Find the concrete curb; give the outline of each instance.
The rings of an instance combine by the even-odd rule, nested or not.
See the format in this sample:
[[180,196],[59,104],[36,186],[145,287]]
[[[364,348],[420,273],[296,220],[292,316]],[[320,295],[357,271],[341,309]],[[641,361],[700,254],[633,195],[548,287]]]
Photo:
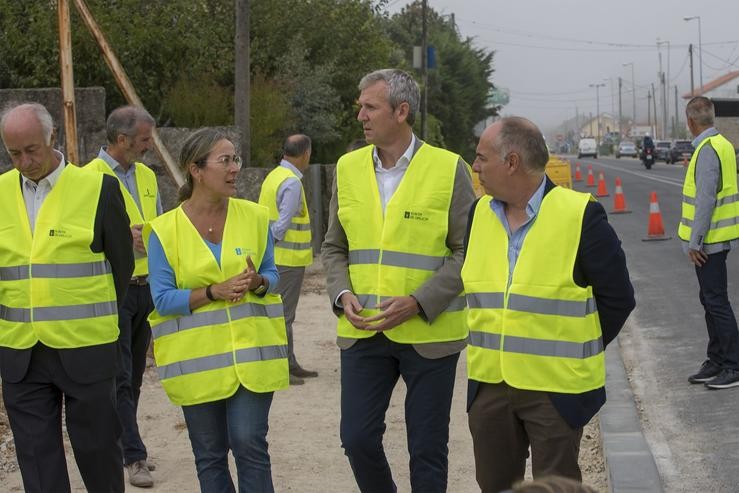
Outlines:
[[627,377],[620,351],[620,346],[617,340],[610,344],[606,352],[606,360],[607,378],[606,383],[607,401],[600,413],[600,428],[604,457],[610,492],[615,493],[650,492],[663,492],[661,480],[654,458],[644,436],[631,387]]

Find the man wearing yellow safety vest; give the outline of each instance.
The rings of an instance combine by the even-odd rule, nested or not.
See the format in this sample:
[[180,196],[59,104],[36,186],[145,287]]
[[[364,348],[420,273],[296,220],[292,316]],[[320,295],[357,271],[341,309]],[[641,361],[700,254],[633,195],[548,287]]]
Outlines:
[[262,185],[259,203],[269,209],[270,217],[270,227],[275,243],[275,261],[281,279],[276,292],[282,296],[288,341],[288,356],[291,386],[304,384],[303,378],[317,377],[319,373],[304,368],[298,363],[294,349],[292,325],[294,321],[306,267],[312,263],[313,257],[312,239],[310,217],[301,180],[310,163],[311,149],[311,141],[308,136],[301,134],[288,136],[283,145],[283,156],[279,165],[269,173]]
[[485,192],[471,210],[462,277],[468,308],[469,343],[467,356],[469,383],[468,401],[469,425],[473,440],[477,482],[484,493],[493,493],[510,488],[513,482],[523,479],[530,446],[534,479],[554,474],[581,481],[578,454],[583,428],[605,401],[605,346],[615,338],[636,303],[620,241],[607,221],[603,207],[590,196],[554,185],[545,175],[548,153],[543,136],[531,121],[511,116],[494,123],[482,133],[473,167]]
[[15,442],[16,453],[26,491],[71,491],[62,438],[62,402],[66,419],[66,428],[85,487],[90,491],[124,492],[119,420],[115,408],[115,378],[118,355],[118,300],[123,300],[134,266],[128,218],[118,184],[112,177],[68,163],[60,152],[54,149],[55,133],[51,115],[41,104],[29,103],[8,108],[0,118],[0,133],[15,168],[0,176],[0,207],[4,212],[0,242],[0,372],[4,401]]
[[359,115],[368,145],[341,156],[336,168],[327,234],[322,247],[322,261],[327,273],[327,288],[334,311],[338,314],[338,344],[341,349],[341,441],[361,492],[397,491],[383,447],[384,419],[395,384],[401,375],[407,387],[405,406],[410,460],[410,479],[413,492],[446,492],[449,416],[457,361],[467,336],[460,276],[466,216],[474,198],[468,165],[456,154],[432,146],[418,139],[411,129],[419,104],[419,88],[410,75],[395,69],[383,69],[368,74],[360,81]]
[[682,216],[678,231],[685,252],[694,265],[699,285],[699,299],[704,308],[709,339],[707,349],[707,358],[696,373],[688,377],[690,383],[704,383],[708,389],[723,389],[739,386],[739,334],[735,317],[728,297],[726,260],[729,250],[736,247],[739,236],[739,192],[737,188],[736,156],[733,145],[713,127],[715,117],[714,106],[710,99],[703,97],[695,97],[687,104],[686,111],[688,127],[695,138],[693,142],[695,150],[688,166],[683,187]]
[[142,238],[142,226],[163,212],[155,173],[140,161],[145,153],[152,148],[152,133],[155,121],[145,109],[133,105],[116,108],[109,116],[106,123],[107,147],[101,147],[97,158],[88,163],[87,167],[117,178],[130,220],[135,260],[135,269],[118,319],[120,360],[116,381],[117,389],[117,406],[122,428],[121,442],[123,450],[123,459],[131,484],[140,487],[152,487],[153,481],[149,470],[155,466],[147,463],[147,451],[139,432],[137,421],[137,411],[143,375],[146,365],[146,355],[151,337],[151,329],[147,318],[154,308],[149,288],[147,258]]

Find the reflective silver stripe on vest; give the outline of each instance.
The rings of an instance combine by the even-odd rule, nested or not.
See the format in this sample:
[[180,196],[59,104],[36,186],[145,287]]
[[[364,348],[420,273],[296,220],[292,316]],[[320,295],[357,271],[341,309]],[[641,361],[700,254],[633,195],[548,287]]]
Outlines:
[[63,278],[88,277],[108,274],[112,272],[110,265],[107,260],[95,262],[68,264],[32,264],[31,269],[31,276],[37,278]]
[[259,317],[278,318],[284,315],[282,304],[277,304],[263,305],[255,303],[245,303],[231,308],[231,314],[232,320],[236,320],[251,317]]
[[281,248],[293,250],[302,250],[311,249],[312,247],[311,242],[306,242],[302,243],[282,241],[275,242],[275,248]]
[[506,335],[504,338],[503,345],[503,351],[543,356],[559,357],[583,359],[594,356],[603,352],[604,346],[601,338],[580,343],[561,341],[526,338]]
[[[377,301],[379,296],[370,294],[359,294],[355,295],[364,309],[378,309],[379,304],[393,297],[389,296],[383,296],[379,297],[379,302]],[[464,310],[466,306],[464,297],[458,296],[450,302],[448,306],[445,308],[444,312],[455,312]]]
[[31,323],[31,310],[24,308],[18,308],[8,307],[4,305],[0,305],[0,319],[11,322]]
[[310,224],[302,223],[290,223],[288,229],[290,230],[303,231],[307,231],[311,229],[311,225]]
[[597,308],[594,298],[590,298],[585,301],[579,301],[548,299],[515,294],[510,294],[508,301],[508,309],[532,313],[563,316],[578,317],[583,317],[596,312]]
[[433,256],[391,251],[383,251],[381,263],[385,265],[423,270],[436,271],[444,264],[445,257]]
[[181,361],[158,367],[157,369],[161,380],[201,372],[229,367],[234,364],[233,353],[229,352],[220,354],[190,359]]
[[236,351],[235,359],[236,363],[244,363],[280,359],[286,359],[288,356],[288,349],[286,345],[275,345],[271,346],[266,346],[240,349]]
[[228,322],[228,317],[226,311],[222,309],[220,310],[194,313],[188,316],[182,316],[175,319],[168,320],[162,323],[152,327],[152,334],[154,339],[182,331],[195,328],[222,324]]
[[349,251],[348,259],[350,265],[363,264],[375,264],[379,262],[380,252],[379,250],[371,249],[366,249],[364,250],[353,250]]
[[105,302],[86,304],[64,306],[44,307],[37,307],[33,308],[33,319],[35,322],[56,321],[80,319],[92,318],[112,315],[117,313],[117,304],[114,300],[110,302]]
[[[729,196],[717,199],[716,204],[717,207],[720,206],[737,202],[739,201],[739,194],[734,194]],[[689,205],[693,205],[694,207],[696,201],[694,197],[689,197],[683,194],[683,202]]]
[[21,265],[17,266],[4,267],[0,268],[0,281],[15,281],[20,280],[29,279],[29,274],[30,270],[28,265]]
[[[716,230],[724,227],[728,227],[733,226],[739,223],[739,218],[735,217],[721,220],[716,222],[712,222],[709,227],[709,230]],[[681,218],[681,224],[688,227],[692,227],[694,221],[690,219]]]
[[500,350],[501,337],[500,334],[495,334],[476,331],[470,331],[468,338],[468,344],[474,346],[494,350]]
[[466,302],[470,309],[500,309],[504,307],[504,292],[490,292],[488,293],[470,293],[466,294]]

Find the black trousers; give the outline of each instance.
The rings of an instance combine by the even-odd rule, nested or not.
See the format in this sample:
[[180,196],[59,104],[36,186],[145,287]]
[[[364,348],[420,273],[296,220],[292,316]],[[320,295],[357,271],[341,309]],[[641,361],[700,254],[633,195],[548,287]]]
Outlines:
[[121,441],[123,452],[123,460],[125,465],[147,459],[147,451],[139,432],[137,420],[137,412],[143,375],[146,365],[146,355],[151,337],[151,329],[147,319],[153,308],[153,304],[149,286],[130,285],[119,314],[119,348],[120,354],[119,371],[116,379],[117,393],[117,407],[122,429]]
[[30,365],[24,378],[18,383],[2,382],[4,400],[15,442],[16,452],[26,492],[70,492],[70,485],[62,439],[62,403],[65,411],[67,430],[77,464],[86,488],[90,492],[124,492],[121,450],[119,444],[120,426],[115,407],[115,388],[114,379],[110,378],[87,384],[80,384],[69,377],[61,364],[58,352],[39,343],[33,348]]
[[735,316],[728,297],[726,259],[729,251],[725,251],[708,255],[708,259],[703,266],[695,268],[700,288],[699,293],[699,299],[705,310],[705,318],[709,339],[707,349],[707,356],[710,361],[723,368],[739,370],[739,333]]

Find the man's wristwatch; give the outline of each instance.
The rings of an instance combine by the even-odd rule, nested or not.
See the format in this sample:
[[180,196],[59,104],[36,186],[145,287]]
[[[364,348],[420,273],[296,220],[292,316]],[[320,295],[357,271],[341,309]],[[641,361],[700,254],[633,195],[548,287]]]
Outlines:
[[265,283],[265,277],[260,275],[261,279],[261,281],[260,285],[256,288],[255,288],[253,292],[257,295],[263,295],[267,290],[267,286]]

